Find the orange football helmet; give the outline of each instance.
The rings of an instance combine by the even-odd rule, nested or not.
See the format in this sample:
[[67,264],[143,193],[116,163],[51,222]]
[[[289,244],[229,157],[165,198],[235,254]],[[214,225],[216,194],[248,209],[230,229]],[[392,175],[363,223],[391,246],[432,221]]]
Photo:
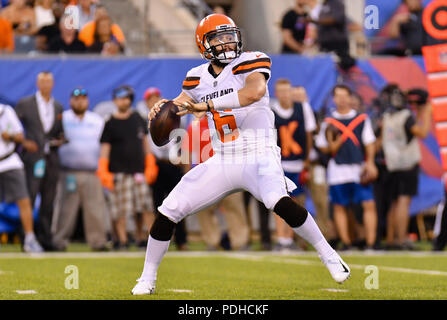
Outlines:
[[[200,53],[201,53],[202,57],[210,61],[224,63],[228,63],[239,56],[242,52],[242,42],[240,30],[236,25],[232,19],[222,14],[211,14],[202,19],[198,25],[195,33],[196,43]],[[235,49],[231,51],[225,51],[224,45],[235,44]],[[218,43],[213,45],[209,44],[213,39],[217,39]]]

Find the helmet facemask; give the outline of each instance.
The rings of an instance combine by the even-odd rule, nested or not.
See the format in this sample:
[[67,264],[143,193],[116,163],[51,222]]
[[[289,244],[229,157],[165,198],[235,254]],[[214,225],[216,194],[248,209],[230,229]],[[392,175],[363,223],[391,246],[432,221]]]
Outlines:
[[[236,27],[222,27],[217,30],[209,32],[204,35],[203,44],[205,50],[203,54],[204,58],[211,61],[220,63],[225,64],[229,63],[236,58],[239,57],[242,52],[242,46],[241,35],[240,30]],[[235,50],[226,51],[226,47],[233,46]],[[213,42],[213,45],[210,43]]]

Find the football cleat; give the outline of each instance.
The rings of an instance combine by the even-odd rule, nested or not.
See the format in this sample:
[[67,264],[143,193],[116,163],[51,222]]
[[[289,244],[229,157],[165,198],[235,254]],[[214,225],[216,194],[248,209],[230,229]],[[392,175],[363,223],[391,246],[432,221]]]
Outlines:
[[138,282],[132,290],[131,293],[134,295],[149,295],[154,293],[155,291],[155,287],[156,281],[154,281],[138,279],[137,282]]
[[350,277],[350,269],[349,267],[336,252],[332,253],[329,257],[325,259],[320,256],[320,258],[329,271],[331,275],[335,281],[341,284],[342,283]]

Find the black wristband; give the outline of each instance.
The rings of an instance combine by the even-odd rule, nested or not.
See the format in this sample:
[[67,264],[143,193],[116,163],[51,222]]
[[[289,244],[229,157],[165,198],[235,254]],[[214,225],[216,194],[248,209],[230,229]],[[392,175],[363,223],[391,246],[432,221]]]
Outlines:
[[211,109],[208,101],[206,101],[207,109],[208,112],[211,112]]

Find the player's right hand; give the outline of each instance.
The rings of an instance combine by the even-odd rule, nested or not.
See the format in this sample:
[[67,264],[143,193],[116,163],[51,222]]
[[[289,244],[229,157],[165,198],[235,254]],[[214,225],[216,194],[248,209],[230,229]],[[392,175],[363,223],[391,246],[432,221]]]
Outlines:
[[[160,111],[161,106],[169,100],[166,99],[162,99],[160,100],[154,104],[150,111],[148,115],[148,120],[150,121],[155,118],[156,114]],[[149,123],[150,125],[150,122]]]

